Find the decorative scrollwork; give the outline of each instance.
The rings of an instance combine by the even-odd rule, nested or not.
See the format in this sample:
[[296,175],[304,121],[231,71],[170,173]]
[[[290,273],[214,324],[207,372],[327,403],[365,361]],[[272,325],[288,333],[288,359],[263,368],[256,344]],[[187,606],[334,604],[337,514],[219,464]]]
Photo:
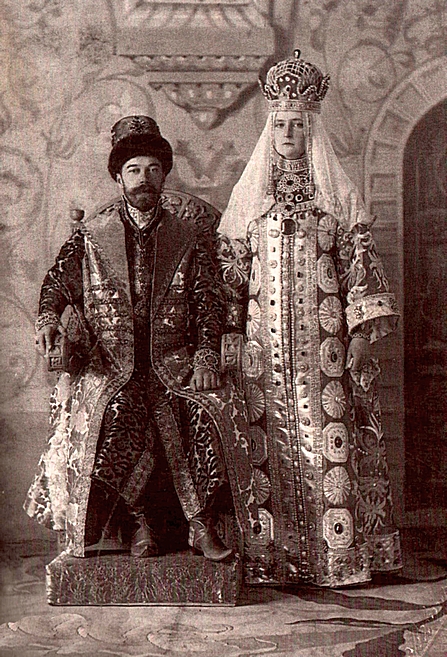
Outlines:
[[26,154],[16,149],[2,146],[0,150],[2,162],[0,181],[0,193],[3,201],[2,208],[3,212],[2,219],[3,226],[9,229],[19,227],[25,224],[29,227],[30,223],[36,220],[40,214],[42,195],[41,191],[43,183],[42,174],[33,160]]
[[186,221],[194,223],[201,229],[213,230],[216,229],[220,219],[220,212],[216,210],[213,206],[205,201],[187,193],[171,190],[164,190],[162,197],[162,205],[179,218]]

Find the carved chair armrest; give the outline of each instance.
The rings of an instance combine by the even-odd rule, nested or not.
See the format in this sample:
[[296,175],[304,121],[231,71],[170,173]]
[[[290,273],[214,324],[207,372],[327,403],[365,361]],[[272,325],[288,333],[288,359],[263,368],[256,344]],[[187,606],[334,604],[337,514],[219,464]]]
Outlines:
[[232,332],[234,333],[227,333],[222,336],[221,345],[221,360],[223,372],[233,372],[242,370],[243,347],[245,339],[243,334]]
[[243,334],[234,332],[223,334],[221,342],[221,365],[223,374],[229,377],[241,389],[243,384],[242,368],[244,348],[245,337]]

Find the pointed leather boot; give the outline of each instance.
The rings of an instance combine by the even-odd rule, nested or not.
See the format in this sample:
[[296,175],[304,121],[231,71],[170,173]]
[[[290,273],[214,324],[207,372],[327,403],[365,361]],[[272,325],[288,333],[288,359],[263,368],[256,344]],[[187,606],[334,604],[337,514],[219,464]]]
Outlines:
[[136,524],[138,525],[132,537],[131,546],[131,555],[135,557],[142,558],[157,556],[159,553],[159,549],[156,534],[146,520],[144,513],[133,514]]
[[222,561],[229,557],[233,552],[232,548],[227,548],[220,539],[212,523],[211,518],[204,515],[198,515],[191,520],[189,524],[189,536],[188,543],[196,553],[202,553],[208,559],[215,561]]

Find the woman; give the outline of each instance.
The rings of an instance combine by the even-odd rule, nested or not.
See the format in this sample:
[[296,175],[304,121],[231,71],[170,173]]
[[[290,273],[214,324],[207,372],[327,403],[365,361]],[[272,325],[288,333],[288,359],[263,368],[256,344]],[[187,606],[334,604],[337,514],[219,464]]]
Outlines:
[[313,65],[302,60],[297,50],[294,57],[272,66],[262,87],[270,110],[265,128],[233,194],[220,224],[224,278],[233,284],[233,297],[240,303],[246,293],[234,273],[248,271],[249,293],[243,371],[251,422],[253,455],[263,532],[252,536],[247,565],[249,582],[263,583],[308,581],[323,586],[349,585],[370,580],[372,571],[391,571],[401,567],[399,536],[392,521],[391,498],[378,399],[373,380],[378,372],[377,360],[371,359],[371,344],[395,329],[398,313],[370,232],[371,222],[358,191],[341,168],[318,114],[330,80]]

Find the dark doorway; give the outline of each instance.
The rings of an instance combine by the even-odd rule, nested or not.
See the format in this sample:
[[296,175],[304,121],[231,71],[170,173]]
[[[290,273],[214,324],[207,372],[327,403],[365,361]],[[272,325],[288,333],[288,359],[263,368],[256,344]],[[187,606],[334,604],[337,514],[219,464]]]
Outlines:
[[410,511],[447,507],[447,248],[447,100],[432,109],[418,124],[409,138],[404,155],[404,278],[405,302],[404,311],[405,329],[405,451],[406,473],[406,508]]

